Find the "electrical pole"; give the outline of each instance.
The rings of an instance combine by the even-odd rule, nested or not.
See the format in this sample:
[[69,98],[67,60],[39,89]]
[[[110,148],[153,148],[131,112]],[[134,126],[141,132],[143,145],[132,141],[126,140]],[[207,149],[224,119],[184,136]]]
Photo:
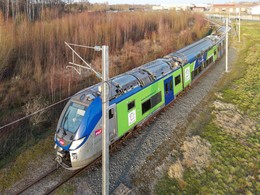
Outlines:
[[228,18],[226,18],[226,72],[228,72]]
[[[108,112],[109,100],[108,95],[109,87],[107,81],[108,83],[109,75],[109,57],[108,46],[103,45],[102,48],[99,46],[92,47],[88,46],[73,44],[69,43],[65,43],[72,51],[72,62],[69,62],[70,65],[65,67],[68,68],[72,68],[79,74],[81,74],[81,68],[94,72],[97,77],[101,79],[102,79],[102,86],[101,91],[102,97],[102,195],[108,195],[109,193],[109,138],[109,127]],[[79,47],[84,48],[93,49],[96,51],[102,51],[102,75],[98,72],[93,69],[91,65],[84,60],[72,47]],[[75,61],[75,57],[79,57],[78,58],[84,65],[77,64]]]
[[109,103],[108,94],[108,85],[107,80],[108,82],[109,69],[108,67],[109,63],[108,50],[108,46],[102,46],[102,127],[103,125],[102,132],[102,182],[102,195],[108,195],[109,193],[109,130],[108,109],[108,101]]

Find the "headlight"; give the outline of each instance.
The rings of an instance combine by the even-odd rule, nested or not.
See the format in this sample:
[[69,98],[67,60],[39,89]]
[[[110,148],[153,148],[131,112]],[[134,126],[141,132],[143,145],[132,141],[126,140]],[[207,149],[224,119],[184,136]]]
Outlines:
[[81,145],[85,138],[86,137],[83,138],[72,142],[72,143],[70,147],[70,150],[74,150],[78,148],[79,145]]

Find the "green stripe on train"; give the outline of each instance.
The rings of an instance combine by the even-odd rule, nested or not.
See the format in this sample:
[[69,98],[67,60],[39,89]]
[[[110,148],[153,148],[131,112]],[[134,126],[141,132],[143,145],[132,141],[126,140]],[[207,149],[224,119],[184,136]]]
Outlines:
[[[180,93],[183,89],[182,82],[183,78],[182,77],[182,69],[179,69],[174,72],[173,73],[173,80],[174,84],[173,82],[174,90],[174,96],[175,96]],[[179,76],[180,74],[180,80],[176,79],[175,78]],[[175,83],[178,82],[179,82],[179,84]]]
[[[160,80],[156,82],[144,89],[133,95],[121,102],[117,104],[117,114],[118,136],[120,137],[126,133],[126,132],[132,128],[138,123],[144,119],[153,112],[165,103],[164,94],[164,80],[169,77],[165,77],[167,78]],[[142,111],[142,104],[149,99],[154,95],[158,93],[159,92],[161,92],[161,102],[143,114]],[[133,105],[133,100],[134,102],[134,107],[132,107]],[[131,108],[128,110],[129,106]]]

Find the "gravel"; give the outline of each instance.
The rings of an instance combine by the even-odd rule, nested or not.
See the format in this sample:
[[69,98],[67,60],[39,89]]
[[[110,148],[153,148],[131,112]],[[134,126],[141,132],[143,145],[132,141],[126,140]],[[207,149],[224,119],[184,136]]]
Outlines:
[[[200,105],[200,103],[206,96],[225,72],[225,57],[224,57],[218,62],[200,79],[187,91],[183,94],[171,105],[157,116],[150,124],[143,127],[142,128],[139,135],[135,138],[131,138],[125,141],[126,146],[122,146],[111,154],[110,155],[110,193],[115,194],[119,192],[118,186],[124,186],[124,194],[129,194],[129,189],[131,190],[130,194],[138,194],[137,186],[133,184],[132,179],[135,174],[139,172],[140,168],[148,164],[147,157],[151,156],[160,145],[180,141],[177,135],[179,135],[178,131],[180,127],[188,122],[188,118],[194,108]],[[98,163],[90,169],[82,173],[78,176],[66,183],[69,186],[76,186],[75,194],[101,194],[102,188],[102,168],[101,163]],[[42,194],[45,188],[63,177],[61,173],[59,176],[51,178],[51,182],[36,186],[35,189],[31,189],[27,194]],[[235,49],[231,48],[229,50],[229,62],[233,62],[236,57],[236,53]],[[176,139],[172,139],[172,135],[176,135]],[[65,176],[67,171],[64,170]],[[149,164],[154,163],[150,161]]]

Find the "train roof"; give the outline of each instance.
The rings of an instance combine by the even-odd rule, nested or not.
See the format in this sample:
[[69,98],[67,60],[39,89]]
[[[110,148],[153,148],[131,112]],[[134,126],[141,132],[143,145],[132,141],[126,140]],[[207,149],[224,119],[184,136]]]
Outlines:
[[[162,59],[157,59],[132,70],[109,79],[108,83],[110,88],[109,93],[109,98],[110,100],[122,95],[138,87],[144,87],[159,79],[164,76],[168,74],[174,70],[180,68],[180,67],[176,65],[172,59],[168,59],[160,58]],[[96,96],[100,96],[101,92],[101,83],[97,84],[82,90],[73,96],[72,99],[80,102],[84,102],[86,104],[90,103]]]
[[[212,47],[216,42],[220,41],[218,36],[211,35],[204,38],[186,47],[181,49],[176,52],[171,53],[163,58],[160,58],[145,64],[139,67],[109,79],[108,83],[109,87],[109,101],[139,87],[144,87],[163,77],[171,72],[180,68],[180,64],[183,64],[194,61],[197,56],[202,54]],[[102,82],[82,90],[73,96],[71,99],[85,104],[89,104],[96,97],[101,95],[101,86]]]
[[166,56],[167,57],[171,57],[175,60],[183,64],[189,63],[194,61],[198,55],[200,55],[204,53],[208,50],[213,46],[219,41],[219,37],[214,35],[210,35],[196,42],[181,49]]
[[230,27],[226,28],[226,26],[222,26],[216,30],[216,34],[221,38],[219,39],[224,39],[225,37],[226,30],[230,31],[232,29]]

